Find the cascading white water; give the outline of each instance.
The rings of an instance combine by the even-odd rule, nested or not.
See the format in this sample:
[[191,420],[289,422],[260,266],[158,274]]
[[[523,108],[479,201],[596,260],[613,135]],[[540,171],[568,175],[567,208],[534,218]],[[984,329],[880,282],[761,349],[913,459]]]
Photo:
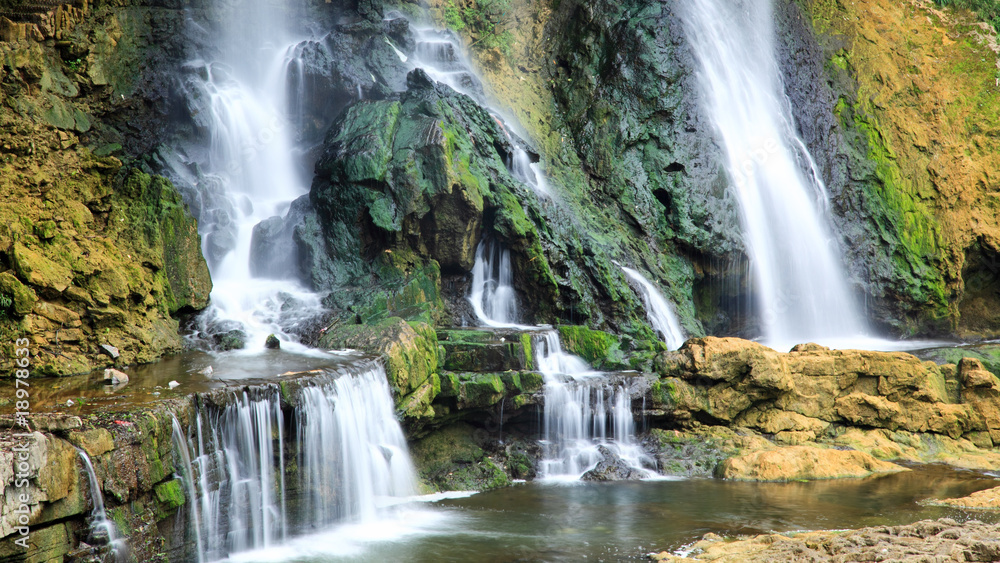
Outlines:
[[304,389],[298,414],[300,465],[303,473],[301,487],[309,492],[306,512],[314,523],[374,521],[377,516],[377,509],[397,499],[413,496],[416,490],[415,470],[409,456],[405,437],[395,418],[394,407],[384,370],[372,369],[358,375],[340,378],[325,386]]
[[682,19],[700,69],[698,74],[708,110],[726,154],[728,171],[740,206],[747,250],[750,256],[766,341],[775,345],[862,335],[867,329],[849,291],[838,248],[824,213],[828,197],[815,164],[798,136],[776,58],[771,0],[693,0],[683,3]]
[[[636,442],[630,394],[624,386],[611,384],[607,374],[592,370],[584,360],[563,351],[558,332],[549,328],[518,325],[508,250],[493,242],[487,251],[485,243],[480,243],[474,268],[470,300],[481,325],[539,331],[533,335],[536,365],[544,377],[544,421],[543,434],[544,458],[541,463],[542,478],[556,480],[578,480],[603,458],[599,448],[604,446],[628,465],[646,478],[655,477],[655,472],[646,468],[654,463]],[[613,432],[607,433],[609,420]]]
[[487,326],[496,327],[517,327],[518,312],[515,291],[513,285],[513,276],[509,250],[494,242],[481,241],[478,246],[472,273],[473,277],[469,300],[478,319]]
[[116,525],[107,515],[102,492],[93,464],[89,456],[83,449],[77,448],[78,454],[82,461],[87,474],[91,495],[92,508],[91,512],[90,535],[89,540],[93,542],[107,543],[113,560],[118,561],[126,555],[127,547],[124,539],[118,537],[118,533]]
[[540,462],[542,479],[555,480],[578,480],[588,471],[594,468],[602,458],[600,447],[605,447],[644,478],[655,478],[654,461],[639,445],[636,438],[629,390],[622,384],[612,384],[606,374],[592,371],[581,358],[563,352],[557,331],[547,330],[533,337],[533,345],[537,351],[536,362],[545,379],[543,442],[544,459]]
[[253,228],[266,219],[285,215],[292,201],[308,192],[309,182],[301,176],[294,142],[296,123],[301,121],[303,80],[298,44],[286,29],[283,6],[264,0],[248,0],[236,8],[220,3],[218,21],[224,22],[217,44],[223,54],[218,60],[189,62],[187,67],[194,70],[191,89],[206,113],[197,117],[210,134],[207,159],[201,170],[208,189],[214,189],[199,218],[213,283],[210,309],[203,314],[203,322],[230,325],[237,323],[246,334],[247,348],[261,349],[268,334],[274,333],[294,349],[300,349],[283,329],[300,320],[291,309],[309,317],[321,309],[319,297],[300,286],[286,260],[276,265],[264,264],[264,258],[252,256]]
[[625,267],[621,267],[627,276],[638,285],[646,307],[647,316],[654,329],[659,333],[670,350],[675,350],[684,344],[685,334],[670,305],[654,285],[635,270]]
[[[204,408],[195,415],[194,435],[187,438],[175,418],[173,438],[182,462],[182,477],[189,500],[189,515],[200,562],[215,561],[237,552],[270,547],[296,533],[334,524],[373,521],[380,515],[380,508],[412,498],[416,491],[416,477],[401,428],[396,419],[384,368],[370,365],[354,373],[343,373],[317,386],[303,388],[294,417],[298,452],[297,471],[286,474],[284,418],[279,387],[271,386],[240,394],[222,409]],[[290,512],[289,491],[296,491],[298,512]]]

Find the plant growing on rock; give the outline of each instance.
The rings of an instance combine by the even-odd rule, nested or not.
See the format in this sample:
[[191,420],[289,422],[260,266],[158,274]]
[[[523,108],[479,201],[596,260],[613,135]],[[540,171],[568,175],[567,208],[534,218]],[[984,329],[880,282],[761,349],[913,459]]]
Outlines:
[[444,6],[444,17],[446,25],[455,31],[467,31],[472,40],[471,47],[482,51],[496,49],[505,55],[509,55],[514,37],[508,28],[513,20],[510,4],[510,0],[474,0],[470,1],[458,0],[458,5],[455,0],[451,0]]

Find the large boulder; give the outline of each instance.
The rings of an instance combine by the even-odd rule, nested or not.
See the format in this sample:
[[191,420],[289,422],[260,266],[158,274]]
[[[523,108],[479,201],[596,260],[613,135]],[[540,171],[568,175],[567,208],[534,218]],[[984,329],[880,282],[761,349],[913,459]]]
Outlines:
[[864,477],[877,473],[885,473],[907,471],[907,469],[892,463],[879,460],[864,452],[821,448],[810,446],[790,446],[782,448],[759,451],[732,457],[722,462],[717,471],[717,476],[726,479],[757,481],[789,481],[807,479],[851,478]]

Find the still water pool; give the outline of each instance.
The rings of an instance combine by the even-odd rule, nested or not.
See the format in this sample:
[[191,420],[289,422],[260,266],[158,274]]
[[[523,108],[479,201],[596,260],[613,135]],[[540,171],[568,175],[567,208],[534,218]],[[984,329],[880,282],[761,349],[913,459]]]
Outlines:
[[948,517],[960,520],[1000,521],[1000,514],[962,511],[922,505],[922,500],[963,496],[985,488],[1000,486],[1000,480],[987,474],[924,465],[906,473],[864,479],[784,483],[743,483],[707,479],[570,485],[530,483],[468,497],[396,507],[390,517],[375,523],[337,527],[292,540],[278,548],[238,554],[232,560],[251,562],[356,562],[397,561],[418,562],[609,561],[644,560],[647,553],[677,549],[709,532],[726,535],[813,529],[841,529],[887,524],[902,524],[928,518]]

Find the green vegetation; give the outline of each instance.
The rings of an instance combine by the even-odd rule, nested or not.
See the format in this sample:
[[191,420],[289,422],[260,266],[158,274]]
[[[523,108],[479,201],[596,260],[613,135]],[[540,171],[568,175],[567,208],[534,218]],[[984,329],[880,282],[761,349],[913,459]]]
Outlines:
[[508,28],[512,21],[512,16],[510,0],[456,0],[451,0],[444,6],[444,17],[446,25],[455,31],[467,31],[473,40],[471,47],[482,50],[496,49],[505,55],[509,55],[513,44],[513,34]]
[[943,7],[951,7],[959,9],[967,9],[973,11],[981,18],[992,26],[994,30],[1000,32],[1000,0],[935,0],[936,4]]

